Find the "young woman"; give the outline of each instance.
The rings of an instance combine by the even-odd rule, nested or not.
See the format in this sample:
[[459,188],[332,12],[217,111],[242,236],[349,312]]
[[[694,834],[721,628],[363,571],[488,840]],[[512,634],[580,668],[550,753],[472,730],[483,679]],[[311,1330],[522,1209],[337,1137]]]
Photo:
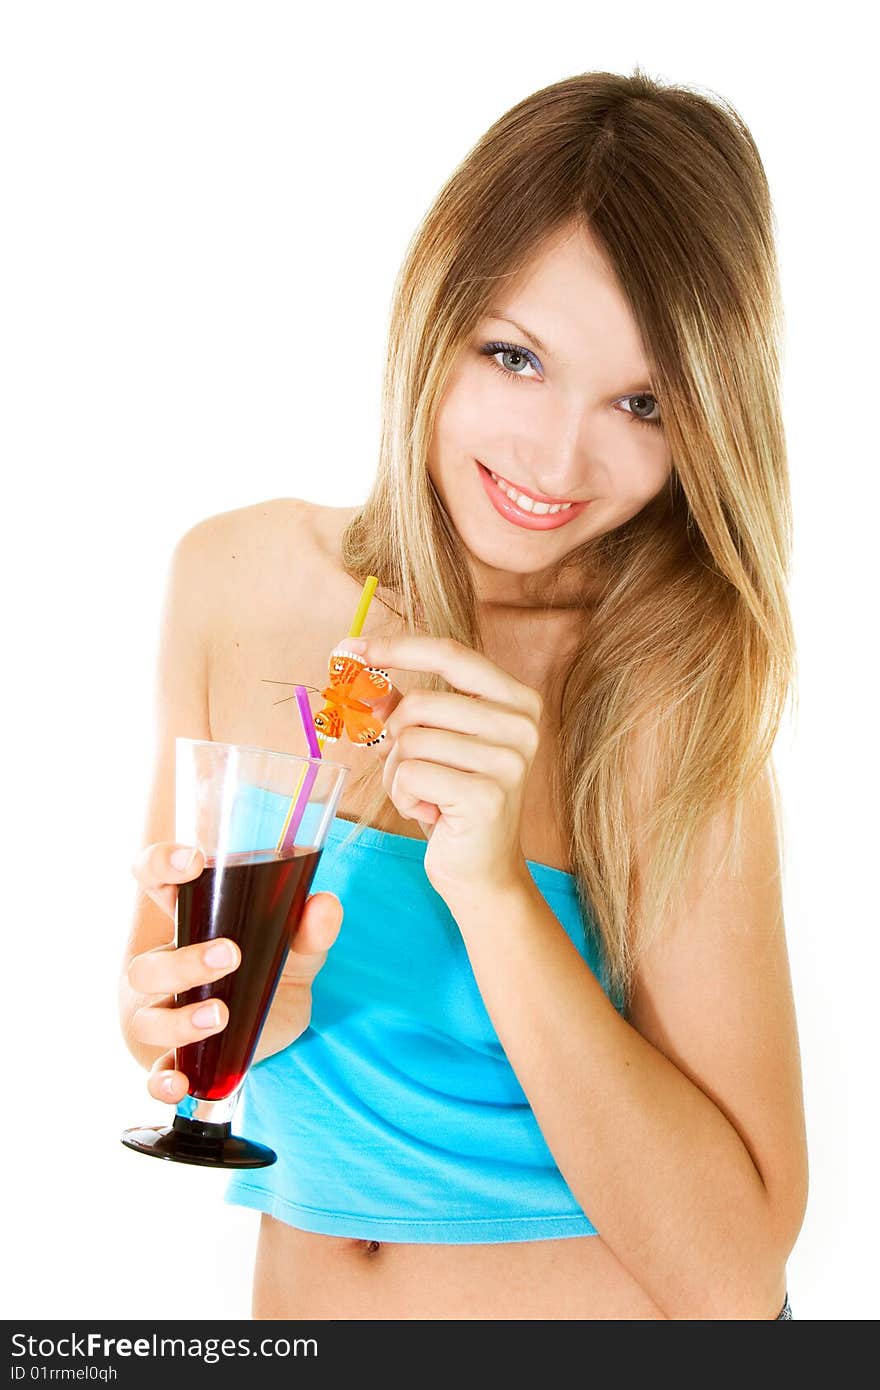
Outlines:
[[452,175],[412,241],[394,293],[378,476],[363,508],[324,507],[283,499],[208,518],[179,541],[168,586],[158,683],[159,751],[144,843],[134,870],[143,891],[126,953],[121,998],[122,1029],[154,1096],[175,1104],[187,1091],[172,1049],[225,1027],[226,1005],[173,1008],[173,995],[237,968],[237,946],[224,961],[172,943],[176,886],[200,873],[202,857],[173,844],[173,739],[180,735],[304,752],[287,705],[272,705],[263,677],[325,684],[329,651],[341,643],[367,573],[380,576],[361,654],[394,675],[385,745],[336,751],[353,769],[245,1089],[239,1129],[279,1152],[275,1166],[233,1176],[226,1197],[262,1211],[253,1300],[254,1318],[775,1319],[789,1317],[785,1266],[805,1215],[807,1166],[799,1055],[782,914],[778,798],[770,754],[795,667],[787,588],[790,542],[789,488],[779,394],[780,304],[767,182],[749,131],[725,102],[636,74],[584,73],[537,92],[500,118]]

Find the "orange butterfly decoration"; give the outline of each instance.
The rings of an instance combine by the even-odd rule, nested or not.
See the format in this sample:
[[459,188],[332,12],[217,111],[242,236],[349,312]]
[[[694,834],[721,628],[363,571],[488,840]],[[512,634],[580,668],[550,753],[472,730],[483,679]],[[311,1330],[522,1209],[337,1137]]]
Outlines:
[[329,661],[329,684],[321,693],[326,702],[322,709],[314,715],[314,726],[319,736],[327,742],[336,742],[344,733],[352,743],[362,746],[374,746],[387,738],[383,722],[372,711],[371,703],[391,693],[393,686],[387,671],[367,666],[362,656],[341,648],[331,653]]

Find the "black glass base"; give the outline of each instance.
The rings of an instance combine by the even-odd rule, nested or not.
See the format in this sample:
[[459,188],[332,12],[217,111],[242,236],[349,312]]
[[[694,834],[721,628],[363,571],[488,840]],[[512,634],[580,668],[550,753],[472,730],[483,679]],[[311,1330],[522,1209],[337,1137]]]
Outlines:
[[222,1124],[194,1120],[178,1115],[170,1126],[135,1128],[124,1131],[121,1143],[135,1151],[166,1160],[211,1167],[234,1169],[255,1168],[269,1166],[277,1161],[277,1154],[266,1146],[231,1134],[230,1122]]

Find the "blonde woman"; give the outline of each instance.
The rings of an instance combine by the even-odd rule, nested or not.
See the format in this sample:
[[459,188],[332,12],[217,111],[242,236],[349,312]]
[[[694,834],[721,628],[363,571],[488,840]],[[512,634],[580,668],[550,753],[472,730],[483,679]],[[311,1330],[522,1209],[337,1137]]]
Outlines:
[[173,1008],[173,995],[237,968],[234,942],[224,963],[172,944],[175,889],[203,867],[173,842],[173,740],[177,734],[302,752],[288,706],[274,707],[260,678],[287,672],[320,688],[368,573],[380,578],[359,654],[393,673],[397,694],[382,748],[341,748],[353,770],[244,1091],[240,1130],[279,1152],[276,1165],[232,1176],[226,1198],[262,1211],[252,1307],[255,1319],[788,1319],[786,1264],[805,1214],[807,1165],[799,1054],[781,903],[778,795],[770,754],[794,675],[794,643],[787,594],[791,508],[779,390],[781,315],[769,189],[755,144],[737,113],[717,96],[657,82],[635,74],[583,73],[537,92],[500,117],[454,172],[414,236],[394,291],[378,472],[366,504],[352,509],[282,499],[205,519],[179,541],[169,579],[158,682],[159,749],[145,845],[134,868],[143,891],[126,952],[121,995],[122,1029],[154,1096],[175,1104],[187,1091],[172,1049],[225,1027],[226,1005]]

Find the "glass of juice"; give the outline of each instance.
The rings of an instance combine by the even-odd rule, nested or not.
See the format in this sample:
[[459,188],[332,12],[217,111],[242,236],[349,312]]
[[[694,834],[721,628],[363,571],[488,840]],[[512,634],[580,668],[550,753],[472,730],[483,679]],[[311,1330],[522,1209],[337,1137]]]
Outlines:
[[170,1126],[128,1129],[121,1138],[124,1145],[142,1153],[174,1161],[223,1168],[262,1167],[277,1161],[272,1149],[231,1133],[231,1121],[298,924],[349,767],[333,762],[234,744],[180,738],[176,739],[176,842],[199,847],[206,863],[199,877],[178,887],[175,946],[182,947],[222,937],[234,940],[242,952],[239,966],[223,978],[175,996],[175,1005],[187,1005],[213,998],[223,999],[230,1011],[226,1028],[175,1050],[175,1066],[189,1078],[189,1088]]

